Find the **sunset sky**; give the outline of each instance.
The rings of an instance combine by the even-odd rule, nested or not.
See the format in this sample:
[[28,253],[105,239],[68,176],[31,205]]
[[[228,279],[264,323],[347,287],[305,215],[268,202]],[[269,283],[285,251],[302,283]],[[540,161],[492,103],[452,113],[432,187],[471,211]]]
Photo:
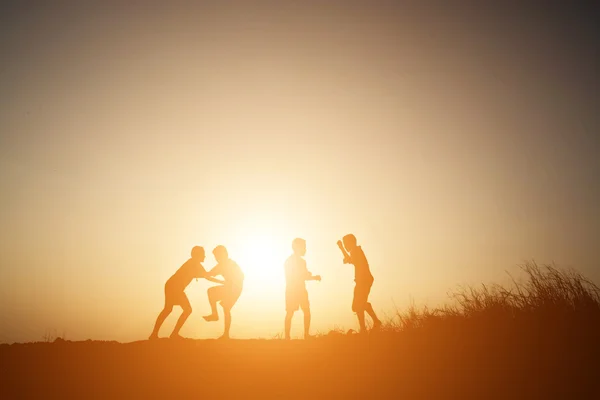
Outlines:
[[[95,339],[127,341],[146,339],[164,302],[163,284],[188,257],[194,244],[207,248],[206,268],[214,266],[211,249],[223,243],[246,274],[245,290],[233,310],[232,337],[271,337],[282,332],[285,312],[283,265],[294,237],[306,238],[308,270],[323,276],[322,282],[308,282],[315,333],[337,327],[358,328],[352,309],[353,270],[343,263],[335,241],[352,231],[369,259],[375,280],[370,300],[381,315],[409,305],[443,304],[447,291],[457,285],[507,281],[506,270],[518,276],[518,265],[529,259],[576,268],[600,284],[600,227],[599,52],[597,18],[591,11],[574,7],[457,6],[460,2],[367,2],[228,2],[164,3],[115,1],[56,6],[46,3],[0,7],[0,342],[41,340],[44,333],[55,332],[73,340]],[[205,290],[212,285],[202,279],[186,289],[194,310],[181,335],[203,339],[220,335],[222,324],[207,324],[200,316],[210,313]],[[177,307],[160,333],[168,336],[180,311]],[[302,315],[294,318],[293,336],[301,335]]]

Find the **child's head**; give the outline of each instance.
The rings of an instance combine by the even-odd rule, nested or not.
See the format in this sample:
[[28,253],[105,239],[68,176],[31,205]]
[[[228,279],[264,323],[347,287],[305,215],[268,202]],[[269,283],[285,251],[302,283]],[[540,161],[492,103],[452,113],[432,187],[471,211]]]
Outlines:
[[304,239],[300,238],[295,238],[292,242],[292,248],[294,252],[294,254],[298,255],[302,257],[306,254],[306,242]]
[[227,249],[222,245],[219,245],[214,248],[213,253],[214,256],[218,264],[225,261],[229,258]]
[[199,246],[194,246],[191,251],[191,255],[192,259],[202,262],[205,260],[205,251],[203,247]]
[[343,237],[343,244],[347,251],[352,252],[357,246],[357,241],[356,237],[352,234],[348,234]]

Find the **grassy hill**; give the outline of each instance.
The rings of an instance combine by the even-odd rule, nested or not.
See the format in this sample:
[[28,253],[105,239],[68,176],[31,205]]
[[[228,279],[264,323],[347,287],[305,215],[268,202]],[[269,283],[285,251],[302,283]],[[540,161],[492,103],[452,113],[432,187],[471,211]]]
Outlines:
[[523,267],[529,278],[510,287],[488,286],[460,289],[454,293],[452,303],[438,309],[413,309],[399,313],[381,330],[362,335],[333,332],[308,341],[258,340],[220,340],[144,341],[124,344],[99,341],[38,343],[0,345],[0,361],[1,371],[0,398],[226,398],[230,399],[303,398],[353,399],[358,398],[502,398],[545,399],[600,398],[600,289],[576,272],[529,264]]

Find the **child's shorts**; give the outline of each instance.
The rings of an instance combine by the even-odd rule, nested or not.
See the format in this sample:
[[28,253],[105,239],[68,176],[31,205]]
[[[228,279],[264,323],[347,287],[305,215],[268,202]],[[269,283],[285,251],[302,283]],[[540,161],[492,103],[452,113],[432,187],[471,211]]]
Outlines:
[[184,291],[172,288],[165,284],[165,307],[169,307],[177,305],[184,307],[190,307],[189,301]]
[[374,281],[368,281],[366,282],[356,283],[354,290],[354,293],[352,305],[352,311],[357,312],[365,309],[373,282]]
[[216,296],[220,297],[220,302],[221,306],[225,309],[231,309],[235,305],[241,294],[242,290],[242,286],[232,285],[222,285],[218,286],[210,287],[209,291],[215,292]]
[[308,297],[308,293],[306,289],[302,290],[286,290],[286,312],[296,312],[300,307],[304,311],[309,310],[310,306]]

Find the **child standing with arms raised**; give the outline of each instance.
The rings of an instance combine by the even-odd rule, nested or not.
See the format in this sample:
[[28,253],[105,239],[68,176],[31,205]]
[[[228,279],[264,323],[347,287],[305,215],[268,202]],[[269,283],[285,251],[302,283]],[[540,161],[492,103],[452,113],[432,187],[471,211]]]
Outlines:
[[365,319],[364,313],[367,312],[373,321],[373,328],[378,328],[382,322],[378,319],[368,298],[374,279],[371,273],[367,259],[361,247],[357,245],[357,238],[352,234],[348,234],[343,237],[342,241],[337,242],[338,246],[341,250],[344,256],[344,264],[353,264],[355,269],[355,285],[352,305],[352,309],[357,315],[361,333],[366,332]]

